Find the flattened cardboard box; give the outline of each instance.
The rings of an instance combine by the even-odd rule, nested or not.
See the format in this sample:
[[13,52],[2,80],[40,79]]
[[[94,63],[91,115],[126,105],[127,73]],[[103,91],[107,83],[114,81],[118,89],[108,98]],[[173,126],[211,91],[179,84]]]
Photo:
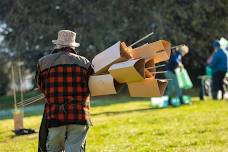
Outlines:
[[105,50],[102,52],[96,55],[92,61],[92,65],[94,66],[94,70],[95,74],[107,73],[108,68],[114,63],[123,62],[121,61],[126,61],[131,58],[131,56],[129,52],[131,49],[132,48],[128,48],[124,42],[121,43],[120,41]]
[[128,89],[131,97],[159,97],[163,96],[164,93],[168,82],[167,80],[159,80],[152,78],[147,78],[143,81],[130,83],[126,84],[128,85]]
[[168,41],[162,40],[160,40],[155,42],[147,44],[146,44],[137,48],[134,48],[131,52],[132,57],[135,58],[144,58],[149,59],[147,58],[152,58],[154,59],[154,63],[156,63],[168,60],[170,57],[171,49],[171,45]]
[[134,60],[130,60],[123,62],[114,64],[108,69],[109,73],[113,76],[116,81],[120,83],[126,83],[140,81],[144,80],[145,76],[144,75],[145,59],[136,59]]
[[105,74],[107,75],[94,75],[89,77],[89,88],[91,96],[98,96],[105,95],[116,94],[120,88],[120,84],[118,84],[110,74]]

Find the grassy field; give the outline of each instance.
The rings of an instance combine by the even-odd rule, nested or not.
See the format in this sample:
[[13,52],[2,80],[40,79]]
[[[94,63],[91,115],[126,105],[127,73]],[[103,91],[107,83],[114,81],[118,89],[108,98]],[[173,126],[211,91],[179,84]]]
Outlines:
[[[90,152],[167,152],[228,152],[228,102],[224,101],[209,101],[202,102],[194,100],[192,105],[187,105],[176,108],[171,107],[164,109],[152,109],[149,100],[130,100],[126,98],[114,100],[103,99],[101,100],[95,100],[92,104],[92,114],[93,126],[90,128],[87,140],[87,151]],[[37,151],[37,141],[38,133],[24,136],[15,136],[11,131],[13,127],[13,121],[10,119],[2,119],[0,122],[0,152],[33,152]],[[33,128],[38,131],[41,119],[41,115],[37,114],[32,115],[31,112],[24,120],[25,128]]]

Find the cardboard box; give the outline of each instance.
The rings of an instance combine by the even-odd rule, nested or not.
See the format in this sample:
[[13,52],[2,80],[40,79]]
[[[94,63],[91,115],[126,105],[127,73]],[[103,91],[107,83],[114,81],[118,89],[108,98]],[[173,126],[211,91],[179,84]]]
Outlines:
[[14,119],[14,130],[22,129],[23,127],[23,114],[19,111],[16,112],[15,111],[13,115]]
[[120,88],[121,85],[117,83],[114,79],[110,74],[105,74],[107,75],[96,75],[90,76],[89,81],[89,88],[91,96],[98,96],[105,95],[116,94]]
[[171,45],[168,41],[162,40],[160,40],[158,41],[141,46],[137,48],[134,48],[131,52],[132,57],[135,58],[144,58],[149,59],[147,58],[152,58],[154,59],[154,63],[156,63],[168,60],[170,56],[171,50]]
[[113,76],[116,81],[120,83],[126,83],[140,81],[144,80],[145,76],[144,75],[145,59],[136,59],[134,60],[130,60],[123,62],[114,64],[108,69],[109,73]]
[[94,70],[95,74],[98,74],[107,73],[108,68],[114,63],[116,63],[126,61],[131,58],[131,56],[129,52],[131,49],[132,48],[128,48],[124,42],[121,43],[120,41],[105,50],[102,52],[96,55],[92,61],[92,65],[94,66]]
[[155,63],[154,64],[154,59],[153,58],[151,59],[147,59],[145,65],[145,78],[154,78],[155,76],[154,72],[156,72]]
[[149,70],[145,69],[144,72],[145,78],[155,78],[155,74],[151,73]]
[[146,59],[145,62],[145,68],[151,67],[155,67],[155,63],[153,58],[149,58],[151,59]]
[[131,97],[159,97],[163,96],[164,93],[168,82],[167,80],[159,80],[152,78],[147,78],[143,81],[130,83],[128,83],[128,89]]

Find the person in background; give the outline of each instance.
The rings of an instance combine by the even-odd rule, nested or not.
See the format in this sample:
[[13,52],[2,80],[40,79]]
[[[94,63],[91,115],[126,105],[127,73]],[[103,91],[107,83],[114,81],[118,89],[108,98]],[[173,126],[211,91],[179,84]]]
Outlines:
[[182,92],[181,88],[179,86],[176,74],[175,73],[175,69],[178,67],[182,68],[183,66],[182,61],[182,57],[186,55],[187,54],[189,50],[187,46],[186,45],[182,45],[176,48],[171,50],[171,55],[169,60],[166,65],[167,71],[165,74],[165,77],[170,80],[169,81],[167,89],[168,101],[169,105],[172,105],[172,97],[175,92],[176,94],[176,95],[179,99],[181,104],[184,104]]
[[[39,142],[38,151],[57,152],[63,151],[68,152],[85,152],[85,147],[86,137],[89,125],[91,124],[89,111],[90,105],[88,82],[89,77],[93,72],[91,64],[85,57],[78,55],[75,49],[80,44],[75,42],[76,37],[76,33],[68,30],[62,30],[58,32],[58,39],[52,41],[56,46],[56,47],[51,54],[43,57],[39,60],[37,68],[36,79],[38,87],[45,96],[45,106],[44,113],[40,129],[39,140],[44,140]],[[46,147],[43,145],[46,144]]]
[[220,44],[218,40],[214,40],[212,46],[213,44],[214,52],[211,59],[209,63],[209,66],[212,70],[212,95],[213,99],[217,99],[219,89],[220,90],[222,91],[222,100],[223,98],[224,93],[223,84],[223,80],[227,71],[227,56],[224,51],[220,48]]

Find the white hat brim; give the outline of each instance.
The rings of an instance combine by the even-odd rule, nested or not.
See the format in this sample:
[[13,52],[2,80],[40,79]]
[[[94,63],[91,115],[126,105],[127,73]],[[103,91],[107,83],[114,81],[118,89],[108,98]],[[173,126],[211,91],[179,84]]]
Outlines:
[[66,46],[73,47],[79,47],[80,45],[80,43],[73,42],[71,43],[64,43],[58,40],[52,40],[52,43],[58,45]]

